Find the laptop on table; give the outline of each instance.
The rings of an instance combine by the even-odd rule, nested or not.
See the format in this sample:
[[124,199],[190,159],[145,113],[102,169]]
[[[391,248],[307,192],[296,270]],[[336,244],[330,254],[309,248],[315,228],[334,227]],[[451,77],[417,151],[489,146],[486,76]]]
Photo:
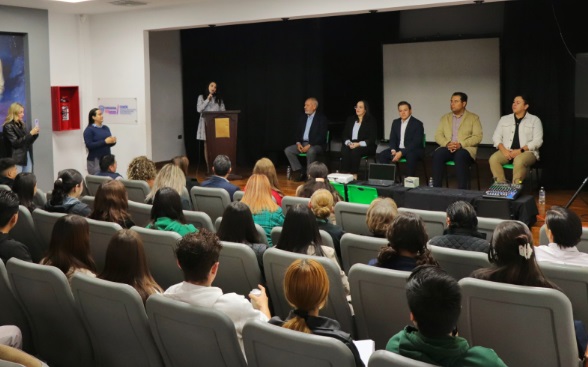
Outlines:
[[396,164],[390,164],[370,163],[369,167],[368,176],[368,185],[377,186],[381,186],[385,187],[394,185],[396,176]]

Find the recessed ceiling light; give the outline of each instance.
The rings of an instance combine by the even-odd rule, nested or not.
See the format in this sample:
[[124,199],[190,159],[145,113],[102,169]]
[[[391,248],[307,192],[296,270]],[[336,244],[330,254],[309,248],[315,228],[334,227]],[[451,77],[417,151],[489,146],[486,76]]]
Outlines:
[[53,1],[64,2],[73,3],[77,3],[89,1],[91,0],[51,0]]

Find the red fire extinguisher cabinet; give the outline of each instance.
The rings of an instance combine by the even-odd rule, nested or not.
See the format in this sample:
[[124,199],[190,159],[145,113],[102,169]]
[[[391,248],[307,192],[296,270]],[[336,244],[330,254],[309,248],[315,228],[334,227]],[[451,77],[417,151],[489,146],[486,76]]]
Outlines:
[[76,130],[80,129],[80,118],[79,95],[79,88],[76,86],[51,86],[52,119],[53,131],[59,131]]

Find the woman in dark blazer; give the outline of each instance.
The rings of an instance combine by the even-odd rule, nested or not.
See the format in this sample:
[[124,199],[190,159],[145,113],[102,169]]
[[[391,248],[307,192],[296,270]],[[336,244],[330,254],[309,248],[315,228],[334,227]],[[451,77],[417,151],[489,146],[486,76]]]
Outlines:
[[376,148],[376,124],[375,120],[369,113],[369,107],[366,100],[359,100],[355,107],[356,115],[348,117],[342,136],[343,145],[341,149],[342,158],[341,165],[341,172],[356,174],[359,170],[360,162],[362,156],[375,154]]

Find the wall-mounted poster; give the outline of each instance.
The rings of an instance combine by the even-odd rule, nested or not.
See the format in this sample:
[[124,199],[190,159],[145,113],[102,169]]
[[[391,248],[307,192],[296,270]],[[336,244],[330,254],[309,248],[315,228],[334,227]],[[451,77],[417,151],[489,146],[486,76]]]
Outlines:
[[20,34],[0,33],[0,128],[5,119],[9,107],[13,102],[17,102],[21,104],[25,107],[25,120],[27,119],[26,86],[24,40],[24,35]]
[[98,108],[103,112],[105,124],[135,124],[138,122],[137,111],[137,98],[98,98]]

